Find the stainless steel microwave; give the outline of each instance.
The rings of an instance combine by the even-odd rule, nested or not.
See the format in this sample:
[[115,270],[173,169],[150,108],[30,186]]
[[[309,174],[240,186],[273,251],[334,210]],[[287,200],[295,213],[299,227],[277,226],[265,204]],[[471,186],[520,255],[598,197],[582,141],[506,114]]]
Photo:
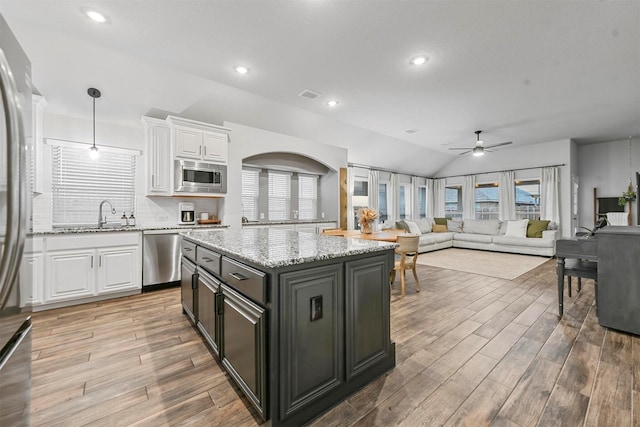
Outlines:
[[194,193],[226,193],[227,189],[227,166],[210,163],[181,160],[175,160],[174,167],[175,173],[174,188],[175,192]]

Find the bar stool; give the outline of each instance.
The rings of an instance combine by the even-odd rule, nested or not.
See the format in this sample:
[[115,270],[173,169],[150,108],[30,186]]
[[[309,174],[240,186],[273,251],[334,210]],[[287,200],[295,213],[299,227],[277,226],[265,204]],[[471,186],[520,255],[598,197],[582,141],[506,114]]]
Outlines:
[[[564,276],[567,276],[568,296],[572,297],[572,277],[576,277],[578,282],[578,292],[580,292],[582,287],[581,278],[593,279],[596,298],[596,316],[598,307],[597,300],[598,289],[597,276],[597,263],[598,262],[578,259],[558,259],[559,263],[558,267],[559,269],[558,273],[562,272],[562,277],[558,276],[559,284],[559,314],[561,318],[563,315],[563,304]],[[562,260],[562,268],[560,264]]]

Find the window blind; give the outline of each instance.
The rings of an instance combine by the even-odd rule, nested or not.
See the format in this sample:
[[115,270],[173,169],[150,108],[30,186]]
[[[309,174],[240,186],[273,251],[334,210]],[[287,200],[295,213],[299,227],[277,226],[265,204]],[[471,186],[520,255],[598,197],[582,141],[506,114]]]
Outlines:
[[268,185],[269,189],[268,198],[268,212],[269,220],[290,220],[290,214],[291,182],[291,174],[289,173],[273,171],[268,171]]
[[312,220],[317,219],[317,206],[318,184],[318,176],[312,175],[304,175],[298,174],[298,201],[299,219],[304,220]]
[[112,214],[108,205],[103,209],[108,222],[118,222],[124,211],[128,216],[135,210],[135,193],[136,155],[112,152],[101,150],[99,159],[90,159],[88,149],[59,146],[52,146],[52,207],[53,211],[52,220],[54,226],[67,226],[93,224],[97,225],[98,219],[98,211],[101,200],[109,200],[118,213]]
[[242,204],[242,215],[252,222],[258,220],[259,185],[259,171],[250,169],[242,169],[242,187],[241,191],[242,197],[241,196]]

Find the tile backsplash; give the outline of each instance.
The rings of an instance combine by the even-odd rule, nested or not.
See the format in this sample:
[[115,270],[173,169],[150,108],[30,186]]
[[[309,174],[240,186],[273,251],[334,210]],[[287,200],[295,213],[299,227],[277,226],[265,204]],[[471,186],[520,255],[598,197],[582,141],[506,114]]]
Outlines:
[[[200,213],[206,212],[212,215],[218,215],[220,199],[216,198],[178,197],[148,197],[141,195],[137,195],[136,200],[136,213],[135,211],[136,222],[138,226],[170,226],[177,225],[178,221],[178,204],[181,202],[188,202],[195,204],[196,218],[200,218]],[[52,198],[51,193],[42,193],[34,196],[32,203],[32,227],[33,231],[48,231],[52,229]],[[117,222],[119,219],[119,215],[106,216],[109,222]],[[96,205],[96,216],[98,207]]]

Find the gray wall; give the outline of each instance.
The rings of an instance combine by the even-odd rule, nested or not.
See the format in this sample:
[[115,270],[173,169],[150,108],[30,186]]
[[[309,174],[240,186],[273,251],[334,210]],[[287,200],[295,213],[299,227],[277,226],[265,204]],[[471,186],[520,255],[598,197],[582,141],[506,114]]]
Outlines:
[[[578,172],[580,180],[579,195],[579,209],[580,215],[579,222],[582,227],[593,228],[593,189],[597,188],[598,197],[619,197],[627,190],[630,178],[635,186],[635,172],[640,171],[640,141],[637,137],[631,140],[631,151],[628,139],[616,141],[578,146]],[[638,215],[636,203],[628,204],[626,209],[632,208],[632,223],[636,225]],[[631,178],[629,171],[631,162]]]
[[224,223],[234,227],[240,227],[242,214],[241,199],[241,175],[243,159],[263,153],[276,152],[291,153],[303,155],[327,166],[331,171],[320,178],[319,198],[318,203],[327,220],[339,220],[339,168],[346,168],[348,161],[346,149],[323,144],[316,142],[225,121],[224,126],[231,129],[229,149],[228,172],[228,194],[220,211],[220,216]]

